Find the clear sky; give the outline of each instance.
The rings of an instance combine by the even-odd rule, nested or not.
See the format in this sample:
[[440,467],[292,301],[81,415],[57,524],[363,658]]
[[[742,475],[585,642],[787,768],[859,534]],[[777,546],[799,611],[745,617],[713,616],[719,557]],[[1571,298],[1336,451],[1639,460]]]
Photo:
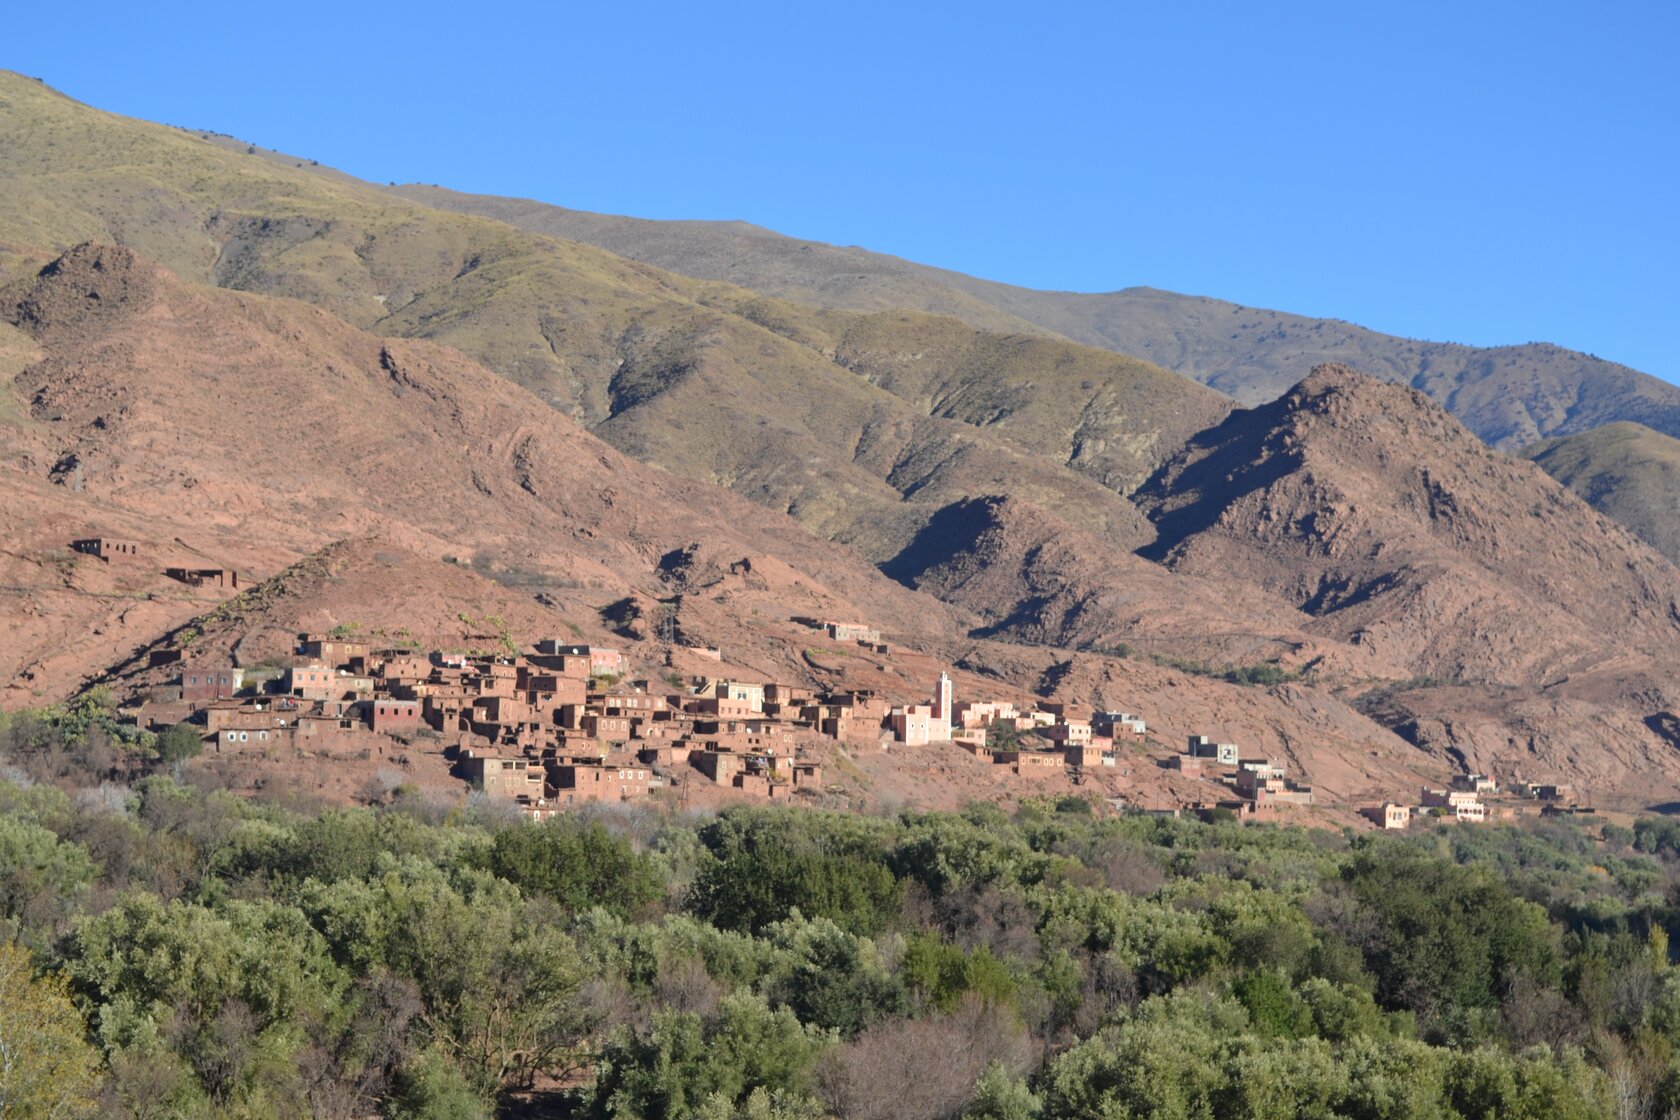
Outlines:
[[1668,0],[1578,2],[1092,3],[683,3],[247,4],[14,4],[0,38],[0,62],[113,112],[229,133],[380,181],[418,181],[646,217],[742,218],[801,237],[858,245],[1017,284],[1083,291],[1147,285],[1361,323],[1387,332],[1485,345],[1547,339],[1680,381],[1680,191],[1680,5]]

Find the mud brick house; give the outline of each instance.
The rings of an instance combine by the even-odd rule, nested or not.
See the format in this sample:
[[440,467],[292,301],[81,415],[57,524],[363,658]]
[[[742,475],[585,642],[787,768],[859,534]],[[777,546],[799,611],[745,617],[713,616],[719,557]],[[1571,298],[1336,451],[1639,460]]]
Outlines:
[[531,705],[512,695],[481,695],[473,698],[471,719],[476,724],[481,724],[502,726],[533,722],[537,715]]
[[1092,724],[1083,720],[1065,720],[1045,729],[1041,733],[1045,738],[1068,747],[1077,747],[1087,745],[1092,741]]
[[1014,704],[1005,702],[971,701],[964,701],[955,704],[953,708],[953,725],[965,729],[985,729],[995,720],[1013,721],[1020,717],[1020,713]]
[[181,677],[181,697],[184,702],[196,703],[235,696],[244,686],[244,669],[227,666],[190,666],[183,669]]
[[528,661],[531,666],[557,674],[562,677],[574,679],[587,683],[593,675],[591,659],[587,654],[560,654],[546,655],[538,654],[530,657]]
[[773,703],[788,708],[796,708],[814,701],[816,694],[814,690],[806,687],[772,682],[763,686],[763,699],[766,704]]
[[271,745],[279,745],[283,741],[291,741],[290,728],[270,727],[253,728],[226,728],[216,734],[217,750],[244,747],[263,747]]
[[292,724],[294,731],[293,739],[297,746],[324,751],[347,749],[357,744],[367,745],[365,740],[358,739],[357,732],[359,721],[344,713],[318,711],[299,714]]
[[704,715],[726,720],[735,719],[746,719],[755,714],[749,701],[718,696],[699,697],[688,704],[688,710],[695,715]]
[[910,705],[893,709],[889,715],[889,722],[895,741],[908,746],[925,746],[932,742],[933,711],[930,705]]
[[370,657],[372,647],[370,642],[317,634],[304,634],[299,636],[298,655],[333,668],[349,668],[355,665],[365,665]]
[[369,717],[371,729],[376,733],[385,734],[412,732],[424,726],[422,701],[387,698],[376,698],[368,704]]
[[550,659],[561,659],[567,662],[569,671],[575,673],[579,660],[587,666],[587,676],[622,676],[625,665],[623,654],[618,650],[573,643],[562,643],[555,639],[545,639],[538,642],[536,648],[538,654]]
[[994,753],[993,758],[994,763],[1008,766],[1017,774],[1024,777],[1049,777],[1065,772],[1066,764],[1063,754],[1018,750],[1002,750]]
[[478,672],[467,681],[478,696],[496,696],[512,699],[518,690],[519,669],[515,665],[499,661],[494,661],[478,666]]
[[1175,756],[1170,763],[1170,768],[1177,770],[1184,776],[1188,778],[1201,779],[1204,775],[1204,759],[1188,754]]
[[1385,831],[1404,831],[1410,824],[1411,811],[1408,806],[1390,802],[1386,802],[1379,806],[1368,807],[1361,810],[1361,814]]
[[1070,744],[1063,749],[1063,756],[1065,764],[1070,767],[1088,768],[1111,767],[1117,765],[1113,751],[1094,743]]
[[104,562],[137,560],[141,553],[141,545],[138,541],[99,537],[74,540],[70,546],[76,551],[93,556]]
[[1479,795],[1485,794],[1494,795],[1499,793],[1499,784],[1492,776],[1484,774],[1467,774],[1456,776],[1451,780],[1454,789],[1470,792]]
[[523,796],[539,801],[545,797],[546,776],[542,764],[523,758],[508,758],[471,751],[463,759],[461,765],[463,774],[472,785],[490,796],[512,799]]
[[849,642],[858,641],[872,643],[878,643],[881,639],[879,630],[860,623],[825,621],[822,625],[831,639],[837,641]]
[[1480,823],[1488,818],[1488,808],[1474,791],[1434,789],[1424,787],[1420,798],[1423,808],[1444,810],[1452,815],[1458,821]]
[[709,681],[699,692],[703,697],[742,702],[748,706],[748,710],[754,714],[763,713],[766,696],[766,685],[728,680]]
[[380,668],[379,676],[389,688],[401,685],[413,685],[432,680],[434,670],[430,662],[423,658],[411,655],[403,655],[386,659]]
[[1237,793],[1257,807],[1296,805],[1311,805],[1313,801],[1312,787],[1299,785],[1288,780],[1282,765],[1265,761],[1245,761],[1239,767],[1235,780]]
[[1222,766],[1237,766],[1241,752],[1236,744],[1226,743],[1215,743],[1204,735],[1191,735],[1188,739],[1188,754],[1194,758],[1209,759]]
[[622,716],[635,720],[652,719],[670,711],[670,698],[666,696],[645,691],[604,693],[598,698],[605,714]]
[[194,569],[182,567],[170,567],[165,569],[166,577],[194,587],[207,586],[235,589],[239,587],[238,574],[235,570],[221,568],[206,568]]
[[745,758],[741,755],[717,751],[708,750],[691,753],[689,762],[710,780],[719,785],[732,785],[736,775],[743,772],[745,768]]
[[371,678],[353,678],[332,667],[319,664],[290,666],[282,678],[282,690],[296,698],[319,700],[337,700],[371,690]]
[[1421,791],[1420,801],[1423,806],[1456,809],[1461,806],[1477,804],[1480,797],[1474,792],[1466,790],[1450,790],[1425,787]]
[[807,789],[813,791],[819,791],[822,787],[822,768],[816,761],[794,761],[790,768],[790,774],[792,785],[797,789]]
[[739,773],[734,776],[732,783],[734,787],[753,796],[770,797],[773,786],[768,777],[762,774]]
[[545,705],[581,704],[586,701],[588,693],[587,678],[566,675],[553,670],[546,670],[528,665],[520,665],[516,667],[515,688],[516,692],[537,694]]
[[272,703],[257,701],[247,703],[231,699],[211,701],[201,709],[206,732],[213,734],[226,730],[252,730],[289,725],[299,712],[296,708],[284,709]]
[[592,738],[613,742],[622,742],[628,740],[631,736],[630,720],[626,717],[589,714],[583,717],[581,727]]
[[686,741],[652,746],[645,746],[637,752],[638,760],[649,766],[667,770],[688,764],[693,751],[692,745]]
[[1130,713],[1115,711],[1095,713],[1091,721],[1094,734],[1107,736],[1116,740],[1126,737],[1143,737],[1147,731],[1147,725],[1143,718]]
[[651,771],[646,766],[623,766],[574,762],[552,764],[547,768],[554,790],[555,799],[563,804],[569,801],[613,801],[638,799],[647,796],[650,786]]

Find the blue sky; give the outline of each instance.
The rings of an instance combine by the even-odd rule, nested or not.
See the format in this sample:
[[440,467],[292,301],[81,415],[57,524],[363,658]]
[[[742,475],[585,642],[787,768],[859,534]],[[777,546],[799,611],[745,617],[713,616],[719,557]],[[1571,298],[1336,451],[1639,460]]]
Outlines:
[[871,248],[1020,285],[1083,291],[1148,285],[1357,322],[1388,332],[1482,345],[1549,339],[1680,381],[1680,221],[1675,184],[1680,165],[1680,6],[1669,2],[1059,3],[1027,4],[549,4],[25,5],[8,14],[0,65],[34,75],[84,101],[129,115],[226,132],[380,181],[419,181],[646,217],[742,218],[799,236]]

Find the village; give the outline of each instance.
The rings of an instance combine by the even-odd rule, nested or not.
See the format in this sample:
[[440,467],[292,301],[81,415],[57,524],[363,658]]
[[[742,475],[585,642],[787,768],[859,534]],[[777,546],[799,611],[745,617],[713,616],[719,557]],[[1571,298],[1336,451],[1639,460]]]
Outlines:
[[[632,801],[699,782],[770,802],[819,793],[825,778],[812,746],[825,740],[856,751],[913,751],[947,743],[1023,779],[1068,778],[1076,785],[1117,762],[1148,733],[1144,717],[1124,711],[1077,713],[1048,700],[1027,711],[1008,701],[956,698],[951,677],[941,672],[927,700],[904,704],[862,689],[828,694],[781,682],[698,677],[683,681],[623,680],[624,655],[618,650],[545,638],[528,653],[489,655],[387,648],[340,634],[300,634],[294,664],[263,680],[233,665],[182,665],[178,698],[147,703],[135,715],[155,730],[183,721],[200,733],[206,750],[220,755],[291,748],[325,756],[366,749],[370,739],[395,743],[423,736],[441,744],[458,777],[486,796],[538,820],[590,803]],[[1195,734],[1165,768],[1208,784],[1209,797],[1185,804],[1153,805],[1109,799],[1113,808],[1163,815],[1230,814],[1239,819],[1278,819],[1314,803],[1313,787],[1295,781],[1278,760],[1244,758],[1238,745]],[[1488,775],[1464,775],[1449,788],[1422,788],[1417,804],[1386,802],[1358,810],[1377,829],[1402,830],[1424,815],[1468,823],[1505,819],[1527,812],[1590,812],[1573,805],[1569,787],[1544,785],[1504,790]],[[852,633],[849,623],[823,623],[830,637]]]
[[[190,658],[175,648],[153,651],[151,665],[175,671],[171,686],[131,702],[125,713],[147,731],[189,727],[212,757],[251,755],[337,758],[404,755],[403,748],[423,744],[448,759],[452,776],[492,801],[537,821],[586,805],[656,798],[687,805],[705,789],[739,798],[815,803],[825,787],[822,745],[853,752],[910,752],[953,746],[1024,786],[1104,786],[1098,779],[1124,765],[1153,765],[1204,790],[1202,795],[1165,798],[1102,796],[1114,811],[1278,821],[1315,805],[1314,791],[1276,758],[1245,757],[1240,745],[1192,733],[1181,751],[1151,760],[1144,749],[1150,730],[1143,715],[1126,711],[1074,711],[1061,702],[958,697],[948,672],[930,682],[930,695],[910,701],[869,689],[820,690],[806,685],[726,674],[717,649],[687,650],[703,661],[719,661],[719,674],[629,679],[626,655],[617,649],[548,637],[525,649],[422,650],[412,642],[392,646],[349,628],[299,635],[290,656],[255,668]],[[1424,816],[1471,824],[1533,813],[1584,813],[1567,786],[1518,783],[1507,789],[1487,774],[1456,777],[1449,788],[1423,787],[1416,801],[1344,806],[1376,829],[1402,830]],[[878,630],[861,622],[797,619],[833,645],[884,654],[889,649]],[[207,567],[167,570],[166,577],[195,586],[237,589],[237,571]],[[73,548],[106,561],[133,559],[141,550],[136,542],[96,538],[74,541]]]

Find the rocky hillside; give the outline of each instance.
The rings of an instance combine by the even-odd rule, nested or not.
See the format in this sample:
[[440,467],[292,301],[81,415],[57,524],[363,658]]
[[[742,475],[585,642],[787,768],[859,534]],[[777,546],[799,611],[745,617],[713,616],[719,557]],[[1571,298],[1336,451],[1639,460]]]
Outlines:
[[1521,453],[1601,512],[1627,527],[1670,559],[1680,565],[1680,441],[1636,423],[1615,423],[1570,437],[1544,441],[1524,449]]
[[[0,555],[1,703],[14,707],[60,698],[109,669],[136,681],[159,646],[276,657],[299,626],[417,627],[436,640],[513,641],[558,632],[623,641],[646,670],[683,669],[684,645],[725,647],[729,672],[869,687],[912,700],[940,665],[959,666],[964,687],[1145,710],[1173,735],[1206,730],[1294,759],[1327,789],[1364,799],[1469,766],[1540,780],[1575,779],[1625,805],[1680,796],[1680,571],[1531,464],[1494,451],[1422,393],[1330,365],[1268,405],[1232,413],[1229,399],[1145,362],[1072,342],[1011,310],[976,327],[973,303],[861,306],[793,291],[823,307],[661,269],[481,215],[448,212],[216,138],[109,117],[18,78],[0,76],[0,513],[9,529]],[[800,617],[839,615],[878,624],[891,638],[888,654],[813,649]],[[165,581],[158,569],[174,562],[233,566],[261,581],[240,595]],[[150,562],[108,566],[65,547],[98,533],[146,541]]]
[[1638,650],[1667,653],[1680,635],[1680,572],[1632,534],[1599,514],[1532,464],[1494,452],[1422,394],[1334,366],[1323,366],[1273,404],[1238,413],[1195,439],[1138,494],[1161,534],[1144,553],[1184,573],[1206,576],[1244,575],[1317,619],[1317,630],[1365,647],[1421,677],[1536,685],[1599,666],[1608,658]]
[[11,246],[0,267],[24,277],[66,248],[89,239],[132,248],[189,281],[304,300],[376,336],[426,339],[454,346],[627,453],[680,476],[721,484],[879,559],[891,556],[944,503],[989,492],[1010,479],[1044,504],[1136,545],[1149,527],[1122,498],[1190,434],[1224,414],[1228,400],[1140,361],[1051,339],[1029,347],[928,315],[900,318],[888,327],[791,305],[739,288],[682,277],[580,243],[539,235],[484,217],[446,213],[292,161],[227,146],[221,138],[129,120],[82,106],[28,79],[0,73],[0,243]]
[[942,512],[907,549],[883,568],[890,575],[976,615],[983,624],[977,633],[1020,643],[1123,655],[1240,676],[1245,671],[1264,679],[1304,672],[1321,684],[1407,675],[1401,667],[1385,664],[1367,650],[1311,633],[1313,619],[1238,574],[1204,576],[1179,573],[1125,551],[1018,498],[999,496],[955,504]]
[[[345,626],[398,640],[478,645],[563,634],[622,645],[637,671],[668,672],[656,623],[670,610],[681,642],[723,647],[726,661],[687,664],[679,647],[672,668],[874,688],[903,699],[921,695],[940,666],[955,666],[964,694],[1067,696],[1074,702],[1157,706],[1172,735],[1206,727],[1322,769],[1327,796],[1368,799],[1447,769],[1442,759],[1412,759],[1409,746],[1346,703],[1310,689],[1276,695],[1160,665],[1014,644],[975,634],[983,619],[891,581],[859,557],[723,490],[644,467],[541,407],[529,393],[443,345],[375,337],[301,302],[186,284],[126,249],[91,245],[75,249],[0,297],[0,317],[15,334],[23,366],[7,387],[22,413],[0,424],[0,513],[11,528],[0,561],[0,622],[13,637],[0,661],[6,707],[45,703],[101,678],[143,688],[170,675],[149,665],[154,650],[176,649],[253,664],[284,657],[295,631]],[[852,617],[881,626],[893,645],[888,656],[820,651],[796,616]],[[166,562],[238,567],[243,591],[186,588],[160,576]],[[98,533],[143,541],[145,561],[107,564],[67,549],[69,540]],[[1165,617],[1175,576],[1121,552],[1129,571],[1153,570],[1163,586],[1151,617]]]
[[434,187],[407,185],[393,192],[452,212],[492,216],[523,228],[588,243],[683,275],[725,281],[801,302],[848,309],[913,308],[953,316],[984,329],[1047,334],[1149,360],[1251,405],[1273,400],[1317,364],[1338,363],[1421,390],[1446,406],[1478,436],[1511,450],[1543,437],[1579,433],[1612,421],[1631,420],[1680,437],[1680,388],[1616,363],[1544,343],[1485,348],[1400,338],[1346,323],[1145,288],[1093,294],[1036,291],[980,279],[860,249],[799,240],[739,222],[659,222],[574,211],[525,200],[461,194]]
[[[9,386],[28,414],[0,428],[9,523],[16,525],[17,586],[51,596],[77,584],[82,565],[47,545],[101,532],[181,547],[269,573],[338,540],[373,536],[437,562],[449,557],[503,583],[542,591],[577,616],[632,594],[655,598],[683,591],[666,558],[695,548],[755,570],[759,604],[787,613],[855,615],[886,622],[912,616],[931,638],[958,632],[942,607],[884,578],[859,556],[799,532],[789,520],[711,486],[646,468],[540,406],[528,393],[445,346],[373,337],[303,303],[187,285],[126,249],[85,245],[0,298],[0,317],[24,333],[38,352]],[[120,587],[82,586],[76,609],[128,611]],[[39,598],[30,593],[5,600],[25,615],[40,614]],[[51,651],[14,648],[16,673]],[[146,608],[148,626],[170,621]]]

